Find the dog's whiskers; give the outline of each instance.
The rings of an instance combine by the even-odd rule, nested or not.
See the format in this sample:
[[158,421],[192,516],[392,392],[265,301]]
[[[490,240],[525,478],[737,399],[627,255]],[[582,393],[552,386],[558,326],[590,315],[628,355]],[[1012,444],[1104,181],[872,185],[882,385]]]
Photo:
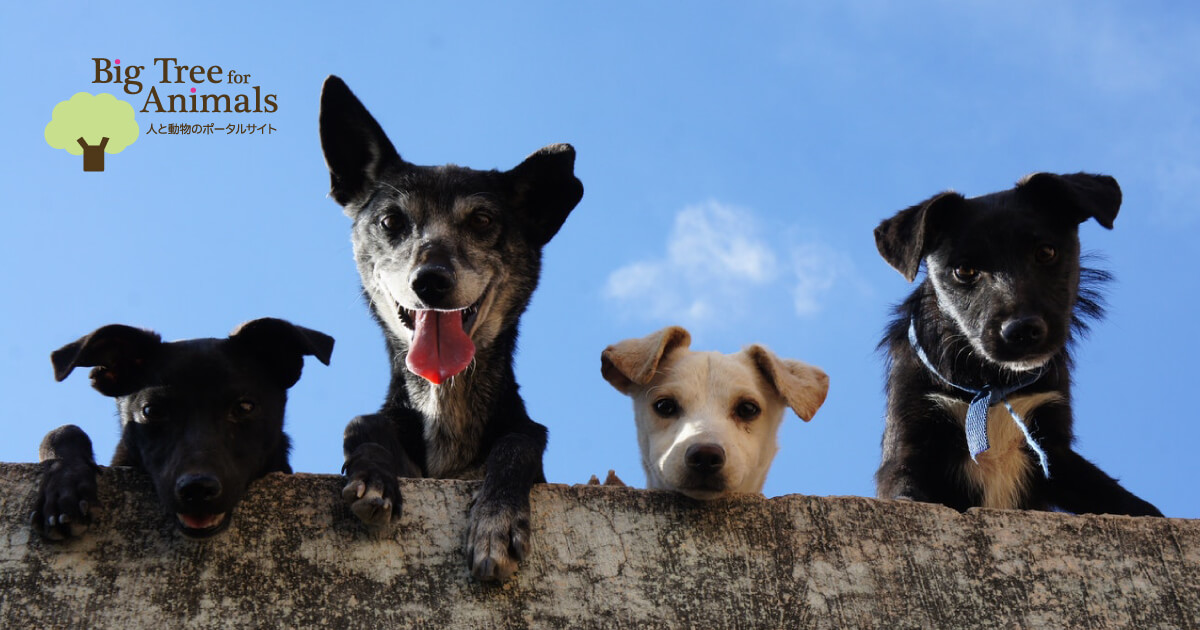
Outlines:
[[402,199],[407,197],[406,193],[402,190],[391,184],[385,181],[378,181],[378,184],[389,189],[394,192]]

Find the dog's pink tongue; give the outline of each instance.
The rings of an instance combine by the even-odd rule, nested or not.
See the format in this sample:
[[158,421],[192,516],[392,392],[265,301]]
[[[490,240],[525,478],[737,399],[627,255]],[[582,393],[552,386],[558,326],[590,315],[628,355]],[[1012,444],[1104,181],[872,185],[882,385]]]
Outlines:
[[413,321],[415,330],[406,361],[409,370],[436,385],[464,370],[472,360],[475,350],[474,343],[462,328],[462,312],[456,311],[417,310]]

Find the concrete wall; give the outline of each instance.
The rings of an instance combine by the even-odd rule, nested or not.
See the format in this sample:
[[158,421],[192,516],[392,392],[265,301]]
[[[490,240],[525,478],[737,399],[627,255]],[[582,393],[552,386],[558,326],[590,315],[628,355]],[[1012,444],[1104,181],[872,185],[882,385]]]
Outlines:
[[377,540],[367,535],[339,501],[340,477],[319,475],[272,476],[256,483],[225,535],[205,543],[182,539],[156,504],[148,480],[128,469],[105,469],[100,487],[105,516],[82,541],[53,545],[31,535],[27,520],[39,468],[26,464],[0,464],[0,626],[7,628],[504,628],[540,627],[563,628],[1200,628],[1200,521],[974,510],[964,515],[942,507],[859,498],[749,497],[706,505],[663,493],[612,487],[544,485],[533,494],[534,551],[512,582],[498,587],[470,581],[460,547],[473,483],[418,480],[403,482],[406,512],[394,534]]

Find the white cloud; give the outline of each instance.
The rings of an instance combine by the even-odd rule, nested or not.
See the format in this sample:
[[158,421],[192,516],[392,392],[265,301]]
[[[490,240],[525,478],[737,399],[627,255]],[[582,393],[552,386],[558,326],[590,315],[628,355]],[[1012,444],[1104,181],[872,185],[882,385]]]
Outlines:
[[800,315],[812,315],[820,310],[819,298],[833,287],[838,275],[838,266],[833,264],[840,256],[828,247],[815,244],[806,244],[796,248],[792,253],[792,260],[795,277],[793,284],[793,293],[795,312]]
[[663,265],[642,262],[630,264],[611,273],[607,283],[606,294],[611,297],[619,299],[632,298],[651,291],[661,283]]
[[776,261],[773,251],[758,237],[755,223],[749,212],[710,201],[705,204],[686,208],[677,215],[668,245],[669,262],[671,267],[685,272],[702,281],[745,282],[760,284],[769,281],[775,272]]
[[791,295],[796,315],[809,317],[820,311],[823,299],[849,267],[848,259],[828,246],[817,244],[785,245],[790,264],[781,264],[775,248],[762,234],[752,211],[712,201],[701,204],[687,207],[677,214],[664,249],[666,257],[633,262],[618,268],[609,275],[604,292],[606,297],[628,309],[631,314],[649,319],[665,319],[689,325],[699,325],[717,320],[732,321],[758,304],[766,304]]

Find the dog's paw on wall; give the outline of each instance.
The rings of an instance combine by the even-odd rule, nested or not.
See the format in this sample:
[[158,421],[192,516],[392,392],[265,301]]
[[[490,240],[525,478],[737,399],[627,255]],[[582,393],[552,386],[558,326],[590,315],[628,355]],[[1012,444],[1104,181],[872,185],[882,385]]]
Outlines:
[[592,475],[589,479],[586,485],[600,485],[612,487],[628,487],[616,474],[611,468],[602,484],[596,475]]

